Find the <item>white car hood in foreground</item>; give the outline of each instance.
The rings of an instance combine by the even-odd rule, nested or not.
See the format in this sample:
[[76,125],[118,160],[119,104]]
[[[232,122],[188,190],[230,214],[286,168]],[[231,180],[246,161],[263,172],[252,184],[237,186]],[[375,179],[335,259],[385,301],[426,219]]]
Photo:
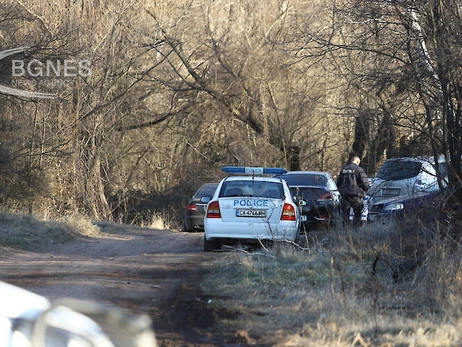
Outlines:
[[[125,313],[117,307],[104,306],[98,303],[73,299],[63,299],[51,302],[44,297],[4,282],[0,282],[0,347],[112,347],[116,346],[137,347],[157,347],[154,333],[151,329],[151,320],[145,316],[137,316]],[[103,331],[100,325],[102,323],[107,330]]]

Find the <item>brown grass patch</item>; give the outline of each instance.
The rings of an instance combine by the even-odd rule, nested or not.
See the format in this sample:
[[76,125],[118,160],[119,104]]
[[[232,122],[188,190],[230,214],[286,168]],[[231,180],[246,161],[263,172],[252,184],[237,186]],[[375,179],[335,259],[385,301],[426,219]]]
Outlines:
[[0,246],[4,253],[12,249],[17,249],[39,251],[44,247],[52,243],[59,243],[66,242],[80,236],[94,236],[99,235],[100,231],[89,219],[79,216],[71,216],[56,220],[42,220],[30,215],[2,212],[0,215]]
[[406,225],[388,224],[371,224],[349,234],[344,230],[330,230],[321,240],[314,238],[302,249],[295,249],[284,244],[276,244],[271,250],[252,253],[234,252],[225,253],[216,263],[213,270],[203,284],[203,289],[213,300],[213,304],[238,313],[238,319],[227,319],[219,322],[220,330],[229,332],[228,341],[233,343],[236,332],[244,331],[260,345],[293,346],[457,346],[462,340],[462,331],[458,328],[462,321],[459,307],[462,307],[462,275],[458,242],[444,237],[440,225],[407,224],[413,230],[406,230]]

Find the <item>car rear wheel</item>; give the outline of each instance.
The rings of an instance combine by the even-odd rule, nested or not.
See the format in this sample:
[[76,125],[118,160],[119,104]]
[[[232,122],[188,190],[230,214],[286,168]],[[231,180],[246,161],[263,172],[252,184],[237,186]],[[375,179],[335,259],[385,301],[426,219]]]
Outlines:
[[211,252],[218,248],[218,241],[220,240],[215,239],[207,240],[204,234],[204,251],[207,252]]
[[195,231],[191,228],[193,227],[192,224],[191,220],[185,218],[183,225],[183,230],[184,232],[188,232]]

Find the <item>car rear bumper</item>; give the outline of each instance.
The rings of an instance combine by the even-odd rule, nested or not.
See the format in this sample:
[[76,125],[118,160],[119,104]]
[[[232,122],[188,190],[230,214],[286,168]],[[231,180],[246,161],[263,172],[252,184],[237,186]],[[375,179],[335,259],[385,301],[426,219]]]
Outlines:
[[301,208],[302,214],[307,216],[307,220],[315,222],[315,221],[330,220],[334,214],[334,209],[338,208],[338,204],[333,204],[330,200],[329,202],[319,203],[311,203]]
[[329,216],[323,216],[315,215],[311,214],[311,215],[304,214],[305,217],[306,215],[306,220],[302,222],[305,224],[311,224],[323,222],[327,222],[333,219]]
[[276,225],[269,225],[268,223],[260,222],[255,222],[243,224],[242,222],[222,222],[221,219],[206,219],[204,227],[205,231],[205,236],[207,240],[214,239],[253,239],[276,240],[286,240],[295,241],[299,232],[300,222],[285,221],[281,221]]
[[188,216],[190,217],[185,217],[185,229],[188,230],[194,230],[203,231],[204,229],[204,217],[202,216]]

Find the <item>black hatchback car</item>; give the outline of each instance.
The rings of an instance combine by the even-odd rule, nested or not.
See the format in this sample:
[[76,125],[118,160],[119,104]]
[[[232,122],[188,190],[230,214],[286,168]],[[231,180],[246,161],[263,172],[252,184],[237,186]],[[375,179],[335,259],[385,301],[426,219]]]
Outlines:
[[335,182],[329,173],[318,171],[291,171],[279,176],[286,181],[292,193],[300,207],[302,215],[306,216],[306,221],[303,222],[303,226],[306,231],[310,229],[317,224],[323,224],[328,225],[340,221],[340,195]]
[[207,206],[207,202],[201,202],[202,197],[212,197],[219,183],[206,183],[200,187],[189,201],[185,211],[184,224],[183,230],[188,232],[197,231],[204,231],[204,219],[205,211]]

